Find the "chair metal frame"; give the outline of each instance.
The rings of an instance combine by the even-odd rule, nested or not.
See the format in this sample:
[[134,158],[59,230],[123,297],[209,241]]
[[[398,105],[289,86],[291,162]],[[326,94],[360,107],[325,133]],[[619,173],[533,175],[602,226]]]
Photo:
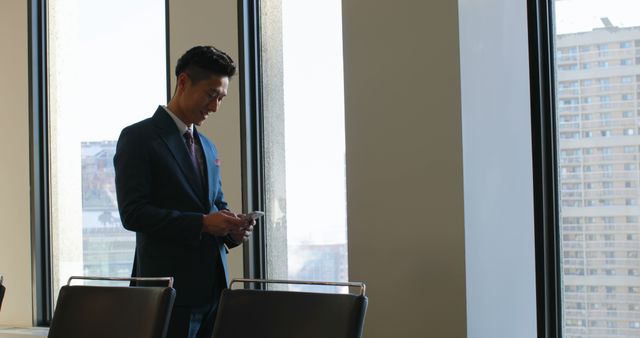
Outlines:
[[[55,331],[55,337],[63,337],[72,332],[74,313],[78,314],[83,309],[90,313],[87,317],[91,325],[82,325],[74,334],[81,333],[85,337],[95,324],[107,324],[105,315],[113,314],[115,322],[122,323],[129,325],[136,330],[154,335],[154,337],[166,332],[168,323],[175,299],[174,281],[173,277],[132,277],[128,278],[85,276],[71,276],[60,290],[60,294],[50,327],[49,336]],[[135,308],[144,309],[147,320],[132,322],[129,315],[122,316],[117,313],[118,301],[124,301],[131,296],[144,302],[135,304]],[[140,287],[134,287],[118,285],[91,285],[91,283],[73,284],[74,281],[131,282],[153,282],[158,286]],[[106,307],[106,312],[100,312],[96,309],[97,304],[89,303],[94,295],[98,301],[103,301]],[[102,331],[99,337],[112,338],[116,331]],[[153,310],[146,311],[145,304],[146,300],[152,301]],[[65,310],[59,307],[63,298],[63,291],[65,296]],[[145,323],[140,327],[137,323]],[[83,300],[82,296],[89,297]],[[92,333],[98,334],[100,330]],[[125,328],[129,326],[121,326]]]
[[274,284],[287,284],[308,285],[331,286],[339,286],[356,287],[360,289],[359,296],[365,296],[366,290],[366,284],[363,282],[337,282],[315,281],[286,280],[266,279],[253,279],[239,278],[237,279],[233,279],[229,284],[229,289],[231,289],[234,283],[251,283]]
[[68,280],[66,285],[70,287],[72,280],[81,280],[104,281],[152,281],[156,282],[165,281],[168,283],[168,287],[173,287],[174,280],[173,277],[130,277],[128,278],[110,277],[82,276],[71,276]]

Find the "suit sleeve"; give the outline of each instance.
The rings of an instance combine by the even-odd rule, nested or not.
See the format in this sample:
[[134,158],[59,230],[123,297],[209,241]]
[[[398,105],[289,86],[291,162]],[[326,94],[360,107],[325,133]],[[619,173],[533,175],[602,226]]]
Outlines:
[[160,208],[151,203],[152,182],[149,142],[145,142],[145,136],[138,130],[128,127],[123,130],[119,138],[114,159],[117,200],[122,223],[125,229],[190,244],[198,244],[201,234],[203,214],[195,212],[182,212],[175,210]]
[[[218,178],[218,183],[219,189],[215,198],[214,203],[219,210],[229,210],[228,205],[224,198],[224,194],[223,194],[221,178]],[[237,242],[229,235],[222,237],[224,243],[228,248],[232,248],[238,246],[243,243]]]
[[222,184],[221,179],[222,178],[218,177],[218,186],[219,188],[216,196],[214,200],[214,204],[215,204],[218,210],[229,210],[228,205],[229,204],[225,201],[224,196],[222,189]]

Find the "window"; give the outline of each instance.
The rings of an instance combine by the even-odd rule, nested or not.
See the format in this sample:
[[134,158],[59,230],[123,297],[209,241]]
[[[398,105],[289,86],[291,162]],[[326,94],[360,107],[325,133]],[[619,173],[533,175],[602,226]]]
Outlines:
[[[341,2],[336,0],[306,2],[271,0],[262,0],[259,8],[261,44],[258,57],[262,66],[261,80],[262,108],[261,112],[264,125],[264,205],[266,214],[264,239],[265,277],[272,279],[343,281],[348,280],[347,251],[344,110],[342,60],[342,33]],[[319,206],[334,213],[331,219],[310,216],[309,210]],[[322,93],[322,105],[317,105],[318,93]],[[290,289],[312,289],[308,287],[289,286]],[[326,288],[312,288],[323,292]],[[317,52],[321,45],[323,53]],[[309,67],[320,64],[324,67]]]
[[567,65],[563,65],[559,66],[559,70],[564,71],[568,71],[577,70],[577,64],[571,64]]
[[[135,0],[115,4],[111,2],[82,2],[50,0],[48,4],[48,21],[47,33],[49,121],[41,121],[49,127],[50,168],[52,283],[52,295],[57,296],[59,287],[72,275],[128,277],[131,273],[136,236],[122,227],[115,198],[113,158],[117,139],[123,127],[150,116],[158,105],[167,102],[167,80],[165,2],[161,0]],[[133,55],[140,60],[145,62],[132,62]]]
[[625,66],[629,65],[633,65],[634,64],[633,59],[621,59],[620,61],[620,65]]
[[562,89],[573,89],[578,88],[578,82],[576,81],[567,81],[559,83],[559,88]]
[[[554,280],[561,286],[559,294],[552,295],[550,302],[560,303],[559,312],[546,308],[558,330],[545,331],[540,337],[565,337],[604,338],[621,337],[628,338],[640,336],[640,325],[637,316],[621,310],[636,311],[640,308],[637,281],[640,270],[640,257],[636,249],[640,242],[638,198],[640,194],[637,189],[639,176],[636,111],[638,104],[635,83],[640,77],[635,69],[637,51],[631,50],[640,38],[640,18],[629,19],[622,13],[635,11],[636,3],[632,1],[607,2],[603,0],[589,1],[552,1],[550,21],[556,36],[541,37],[541,41],[553,41],[549,46],[559,49],[572,47],[578,41],[584,41],[595,47],[592,53],[580,47],[576,56],[579,62],[592,64],[592,69],[581,68],[572,73],[555,72],[553,81],[564,82],[580,79],[583,88],[592,86],[589,78],[595,80],[601,94],[589,107],[584,99],[579,104],[579,111],[586,111],[599,117],[598,121],[581,124],[582,139],[572,140],[559,137],[558,131],[547,130],[547,135],[552,134],[558,156],[556,165],[565,165],[566,149],[584,148],[582,161],[585,173],[580,181],[581,186],[568,186],[563,183],[576,183],[575,179],[569,182],[569,176],[558,175],[557,200],[540,198],[540,205],[558,205],[558,224],[554,221],[547,222],[548,228],[558,230],[557,244],[559,253],[584,248],[586,255],[584,266],[587,275],[574,274],[575,262],[557,257],[547,261],[552,267],[545,272],[553,277],[553,269],[559,272]],[[585,218],[584,239],[574,236],[571,241],[563,240],[566,234],[577,234],[564,223],[569,217],[574,218]],[[575,302],[585,301],[568,292],[580,285],[587,285],[590,293],[587,307],[576,312]],[[574,203],[565,192],[578,196],[582,193],[584,204]],[[556,91],[557,102],[569,98],[568,92]],[[588,156],[587,148],[601,149],[601,156]],[[552,109],[557,121],[564,113]],[[585,328],[578,329],[576,323],[585,322]],[[608,221],[595,223],[587,220],[592,219]]]
[[607,44],[599,44],[598,47],[598,56],[602,57],[607,56],[608,56],[608,49],[609,49]]

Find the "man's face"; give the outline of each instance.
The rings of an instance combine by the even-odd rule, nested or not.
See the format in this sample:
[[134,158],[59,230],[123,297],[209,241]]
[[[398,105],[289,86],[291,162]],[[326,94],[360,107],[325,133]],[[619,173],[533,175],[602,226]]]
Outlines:
[[192,124],[200,126],[210,113],[214,113],[219,109],[222,99],[226,96],[229,82],[229,78],[225,76],[212,75],[210,78],[200,81],[194,84],[189,77],[184,74],[183,85],[183,91],[181,99],[181,109],[183,113],[181,117],[187,125]]

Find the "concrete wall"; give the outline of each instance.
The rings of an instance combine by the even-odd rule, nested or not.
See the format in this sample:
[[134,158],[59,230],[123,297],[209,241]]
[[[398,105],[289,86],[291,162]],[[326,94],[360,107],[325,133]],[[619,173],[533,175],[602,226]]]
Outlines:
[[0,324],[31,326],[32,322],[32,303],[30,223],[29,120],[28,57],[27,1],[19,0],[4,0],[0,7],[0,44],[1,48],[0,77],[0,117],[4,129],[0,134],[0,207],[0,275],[4,275],[7,291],[0,315]]
[[394,1],[344,0],[343,10],[348,217],[349,265],[350,279],[367,281],[370,300],[365,333],[366,338],[385,337],[466,337],[462,155],[457,6],[455,1],[424,1],[402,0]]

